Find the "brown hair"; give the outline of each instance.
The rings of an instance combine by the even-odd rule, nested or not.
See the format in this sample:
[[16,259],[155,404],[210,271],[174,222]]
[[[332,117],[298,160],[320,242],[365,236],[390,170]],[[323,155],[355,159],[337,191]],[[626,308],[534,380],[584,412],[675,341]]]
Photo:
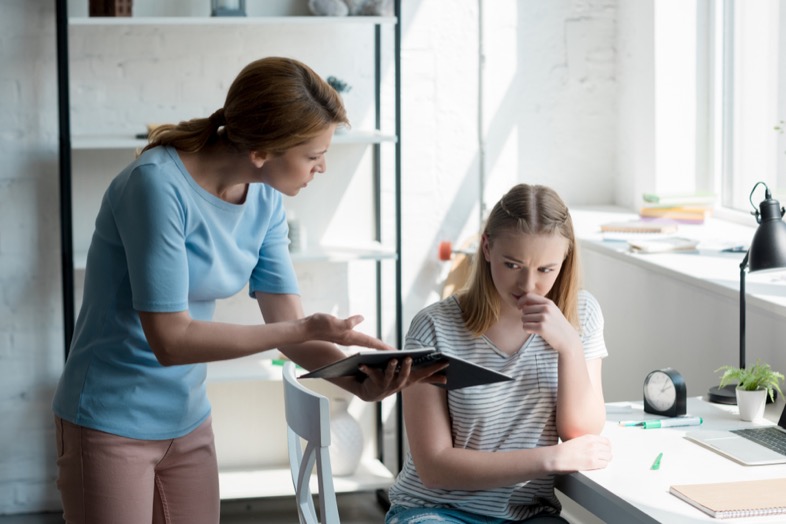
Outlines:
[[228,90],[223,108],[218,109],[209,118],[198,118],[178,123],[159,126],[151,132],[149,144],[142,151],[161,145],[169,145],[184,151],[195,152],[220,139],[225,141],[240,151],[254,151],[280,154],[320,134],[331,124],[350,125],[340,95],[325,81],[310,68],[297,60],[279,57],[268,57],[251,62],[239,73]]
[[[559,274],[547,297],[555,303],[573,326],[579,329],[578,308],[578,297],[580,282],[579,264],[573,225],[568,208],[555,191],[545,186],[520,184],[513,187],[493,208],[486,222],[483,234],[491,245],[502,232],[512,231],[525,234],[547,235],[558,234],[569,240],[568,251]],[[493,282],[489,265],[479,248],[474,257],[471,275],[466,286],[458,295],[464,321],[470,331],[479,336],[489,329],[499,318],[500,299]]]

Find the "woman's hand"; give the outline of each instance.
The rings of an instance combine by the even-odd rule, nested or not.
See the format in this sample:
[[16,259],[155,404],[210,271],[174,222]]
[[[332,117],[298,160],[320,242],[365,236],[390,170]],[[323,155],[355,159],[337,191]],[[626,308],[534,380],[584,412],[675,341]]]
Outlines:
[[364,320],[361,314],[342,319],[321,312],[305,317],[307,340],[321,340],[335,343],[342,346],[359,346],[382,350],[392,350],[393,348],[376,338],[354,330],[355,326]]
[[577,331],[568,321],[553,301],[545,297],[530,293],[526,293],[516,302],[521,313],[521,319],[523,328],[526,332],[538,334],[554,349],[559,352],[571,348],[581,348],[581,341]]

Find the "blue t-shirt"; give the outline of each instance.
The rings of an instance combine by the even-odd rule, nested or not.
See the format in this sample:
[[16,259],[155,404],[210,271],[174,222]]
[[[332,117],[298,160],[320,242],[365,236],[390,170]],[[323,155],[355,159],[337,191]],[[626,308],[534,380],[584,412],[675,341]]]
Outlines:
[[88,253],[83,304],[78,317],[70,353],[52,404],[56,415],[75,424],[131,438],[151,440],[175,438],[187,434],[201,424],[211,412],[205,389],[206,364],[161,366],[145,338],[137,311],[156,312],[177,312],[187,310],[196,320],[211,320],[217,299],[233,296],[248,283],[251,295],[258,291],[283,294],[299,294],[295,273],[289,255],[286,219],[280,192],[264,184],[250,184],[243,205],[230,204],[205,190],[193,180],[173,148],[159,147],[146,151],[113,180],[103,198]]

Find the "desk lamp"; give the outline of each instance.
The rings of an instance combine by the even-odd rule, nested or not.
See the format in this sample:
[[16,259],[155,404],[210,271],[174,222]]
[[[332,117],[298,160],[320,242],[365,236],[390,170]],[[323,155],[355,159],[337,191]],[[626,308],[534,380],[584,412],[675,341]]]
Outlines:
[[[746,310],[745,288],[746,270],[752,272],[780,270],[786,268],[786,223],[781,219],[786,211],[780,204],[778,200],[773,199],[769,190],[764,182],[757,182],[754,186],[749,198],[754,211],[751,212],[759,225],[755,232],[749,248],[740,265],[740,290],[739,301],[740,317],[739,348],[740,368],[745,368]],[[710,388],[708,397],[711,402],[735,405],[736,401],[736,385],[732,384],[723,388],[715,387]],[[754,192],[759,185],[765,185],[765,200],[761,202],[757,211],[752,200]]]

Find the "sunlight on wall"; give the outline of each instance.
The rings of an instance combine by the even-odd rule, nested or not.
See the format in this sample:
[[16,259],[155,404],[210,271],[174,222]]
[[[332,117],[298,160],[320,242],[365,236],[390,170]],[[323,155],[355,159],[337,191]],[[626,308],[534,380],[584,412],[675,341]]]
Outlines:
[[657,186],[653,190],[665,193],[689,193],[695,191],[697,93],[696,88],[696,1],[668,0],[654,3],[655,22],[655,99],[654,103],[655,119],[655,163]]
[[748,198],[751,190],[758,180],[763,180],[774,190],[777,186],[778,134],[772,129],[778,122],[778,78],[779,2],[775,0],[738,4],[735,14],[733,112],[734,143],[732,157],[735,186],[731,188],[731,197],[735,208],[750,210]]

